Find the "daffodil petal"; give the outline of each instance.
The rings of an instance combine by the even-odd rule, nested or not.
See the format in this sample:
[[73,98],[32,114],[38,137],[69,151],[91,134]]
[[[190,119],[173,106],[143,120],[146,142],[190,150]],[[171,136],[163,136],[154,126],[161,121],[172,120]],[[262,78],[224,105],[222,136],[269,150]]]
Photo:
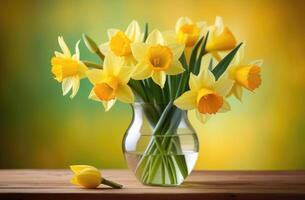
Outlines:
[[120,69],[119,74],[118,72],[117,77],[121,82],[121,83],[126,84],[128,83],[132,74],[134,70],[134,67],[130,66],[122,66]]
[[149,47],[150,46],[144,43],[132,43],[131,46],[132,53],[134,57],[137,61],[142,61],[145,56],[147,52],[147,50]]
[[82,186],[89,189],[98,187],[101,183],[101,179],[102,179],[100,172],[95,168],[85,168],[87,169],[83,169],[78,175],[76,175],[77,182]]
[[[203,70],[208,70],[211,60],[212,58],[213,60],[213,56],[210,54],[206,54],[208,55],[204,55],[201,60],[201,64],[200,69]],[[215,63],[214,65],[216,65],[216,63],[217,62],[212,62]]]
[[211,71],[208,69],[205,69],[201,70],[201,71],[198,76],[198,81],[200,81],[200,85],[204,86],[205,87],[209,87],[215,83],[215,78]]
[[57,51],[54,52],[56,57],[64,58],[65,57],[64,54],[61,53]]
[[242,87],[236,84],[235,83],[233,93],[236,98],[241,101],[242,101],[243,90]]
[[208,27],[206,22],[204,21],[200,21],[196,23],[197,26],[200,30],[200,38],[204,35],[206,34],[207,30]]
[[162,88],[163,88],[166,81],[166,73],[163,71],[154,71],[152,75],[152,77],[153,81],[157,84]]
[[263,60],[261,59],[259,59],[257,60],[252,61],[248,64],[253,65],[255,65],[261,67],[263,64]]
[[186,110],[191,110],[195,108],[196,108],[196,101],[198,93],[194,91],[191,90],[184,93],[174,101],[174,105],[175,105],[181,109]]
[[213,87],[215,91],[222,96],[227,96],[231,89],[232,89],[234,83],[235,82],[229,79],[224,75],[222,75],[215,83]]
[[157,44],[164,45],[164,39],[160,31],[156,29],[154,29],[148,36],[146,42],[148,44],[156,45]]
[[145,62],[142,62],[138,63],[133,73],[132,78],[136,80],[142,80],[147,78],[151,76],[152,74],[152,70],[150,66],[149,67],[149,63]]
[[71,183],[75,185],[80,185],[77,180],[76,176],[74,176],[70,179],[70,183]]
[[205,123],[210,119],[211,115],[207,114],[203,114],[201,113],[197,110],[195,111],[197,119],[202,123],[204,124]]
[[181,63],[179,62],[181,61],[175,60],[174,59],[171,65],[168,69],[165,70],[166,74],[171,75],[176,75],[181,73],[185,71]]
[[139,24],[137,21],[133,20],[129,25],[126,30],[125,33],[128,38],[133,42],[135,41],[139,41],[141,36],[141,32]]
[[104,79],[105,73],[104,74],[103,70],[97,69],[90,69],[92,70],[88,70],[87,73],[86,73],[89,80],[92,84],[96,84],[100,82]]
[[72,95],[71,93],[70,98],[74,98],[77,93],[79,89],[80,83],[80,78],[79,80],[78,76],[73,76],[75,77],[72,77],[73,86],[72,87]]
[[93,100],[101,102],[99,101],[102,101],[98,98],[93,89],[92,89],[88,97],[88,98]]
[[165,44],[173,44],[177,42],[177,37],[175,31],[170,30],[172,31],[168,31],[162,32],[162,33],[164,40]]
[[70,168],[75,174],[79,174],[83,169],[91,168],[95,168],[96,169],[95,167],[88,165],[71,165]]
[[75,46],[75,53],[73,57],[77,60],[81,59],[80,58],[80,54],[79,47],[80,40],[78,40]]
[[199,91],[197,90],[201,89],[202,86],[200,81],[199,81],[197,76],[196,76],[192,73],[190,73],[189,84],[190,90],[195,91]]
[[62,87],[63,95],[64,96],[70,91],[73,85],[73,81],[71,77],[70,77],[63,79],[62,83]]
[[224,100],[223,103],[222,107],[220,108],[218,112],[222,113],[227,112],[231,110],[231,107],[229,103],[227,102],[229,101]]
[[110,29],[108,29],[107,32],[108,38],[110,39],[120,30],[112,28]]
[[186,17],[180,17],[177,21],[175,26],[175,30],[177,34],[178,33],[180,29],[180,27],[186,24],[191,24],[192,22],[192,20],[190,18]]
[[171,50],[173,54],[174,59],[178,60],[181,56],[185,48],[185,46],[180,44],[176,44],[178,43],[174,44],[169,44],[168,46]]
[[112,99],[114,100],[106,101],[102,101],[102,103],[105,109],[105,112],[109,111],[115,103],[116,101],[116,99]]
[[100,52],[104,55],[107,55],[109,51],[109,42],[105,42],[107,43],[104,43],[100,45],[99,44],[99,48]]
[[217,16],[216,16],[215,20],[216,34],[218,34],[222,33],[224,28],[224,24],[222,18],[223,17]]
[[120,57],[116,56],[112,53],[109,52],[105,57],[104,63],[103,64],[103,68],[105,72],[106,73],[110,75],[117,75],[119,71],[121,66],[123,65],[124,61],[124,59]]
[[133,103],[134,99],[134,95],[132,91],[128,85],[122,84],[121,86],[120,84],[116,91],[116,93],[117,99],[125,103]]
[[58,38],[58,42],[62,50],[64,55],[70,57],[71,57],[71,54],[69,49],[64,40],[62,36],[59,36]]

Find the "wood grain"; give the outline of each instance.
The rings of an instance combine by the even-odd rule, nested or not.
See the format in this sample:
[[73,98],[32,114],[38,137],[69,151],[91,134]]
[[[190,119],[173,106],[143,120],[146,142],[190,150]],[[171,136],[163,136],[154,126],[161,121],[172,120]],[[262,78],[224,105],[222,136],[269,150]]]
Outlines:
[[112,199],[117,200],[130,199],[161,200],[165,199],[180,200],[196,200],[198,199],[217,200],[266,199],[270,200],[275,199],[305,199],[305,171],[194,171],[182,185],[178,187],[152,187],[141,185],[129,170],[102,170],[104,177],[124,185],[124,189],[113,189],[103,186],[93,190],[82,189],[72,185],[68,182],[72,176],[71,172],[67,170],[0,170],[0,199],[15,199],[13,200],[29,199],[33,200],[40,199],[44,199],[49,200],[54,199],[58,200],[63,199],[67,200],[74,199],[84,199],[88,200],[95,199]]

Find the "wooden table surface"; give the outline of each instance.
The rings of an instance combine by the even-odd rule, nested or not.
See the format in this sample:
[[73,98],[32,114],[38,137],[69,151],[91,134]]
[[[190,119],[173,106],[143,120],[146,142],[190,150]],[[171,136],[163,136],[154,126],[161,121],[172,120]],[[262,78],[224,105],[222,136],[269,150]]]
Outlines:
[[82,189],[69,183],[72,173],[68,170],[0,170],[0,199],[8,200],[13,199],[19,200],[26,199],[34,200],[39,199],[49,200],[54,199],[58,200],[63,199],[67,200],[74,199],[94,200],[103,199],[115,199],[119,200],[130,199],[160,200],[167,199],[178,200],[182,199],[189,200],[204,199],[211,200],[234,199],[238,200],[245,199],[249,200],[256,199],[266,199],[270,200],[275,199],[290,199],[294,200],[301,199],[305,199],[305,171],[194,171],[180,187],[152,187],[141,185],[129,170],[103,170],[102,173],[105,178],[115,181],[124,185],[124,189],[111,189],[106,186],[102,186],[97,189]]

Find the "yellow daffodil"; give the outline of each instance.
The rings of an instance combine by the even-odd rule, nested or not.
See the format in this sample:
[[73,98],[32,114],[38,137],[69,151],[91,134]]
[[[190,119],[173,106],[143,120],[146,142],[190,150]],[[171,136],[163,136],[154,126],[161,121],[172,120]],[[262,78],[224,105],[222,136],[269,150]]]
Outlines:
[[260,60],[253,61],[249,63],[248,64],[244,62],[244,46],[245,45],[241,46],[228,70],[229,74],[229,78],[235,81],[233,86],[229,94],[227,95],[234,95],[237,99],[242,100],[242,95],[243,89],[241,88],[244,88],[250,91],[253,91],[261,85],[261,78],[260,74],[261,68],[260,68],[263,62],[264,61]]
[[181,17],[177,20],[175,28],[176,38],[177,42],[185,45],[186,48],[193,47],[197,42],[203,35],[206,31],[206,23],[202,21],[201,21],[194,23],[190,18],[186,17]]
[[215,24],[209,27],[209,36],[206,47],[206,50],[209,52],[226,51],[232,49],[236,46],[236,40],[233,34],[228,27],[224,26],[223,21],[221,17],[217,16],[215,22]]
[[173,43],[177,43],[184,44],[185,46],[185,53],[187,61],[188,61],[193,47],[194,47],[198,40],[203,37],[207,30],[207,27],[206,22],[201,21],[197,22],[193,22],[190,18],[186,17],[180,17],[177,21],[175,27],[175,31],[167,31],[163,33],[164,36],[168,42]]
[[74,175],[70,181],[72,184],[80,186],[83,186],[84,188],[91,189],[97,188],[100,184],[104,184],[114,188],[122,188],[122,185],[115,183],[106,179],[102,177],[101,172],[96,168],[92,166],[86,165],[74,165],[70,166],[70,168],[74,173]]
[[201,21],[194,23],[190,18],[186,17],[181,17],[176,21],[175,31],[168,31],[164,32],[164,37],[166,37],[166,39],[172,43],[177,42],[185,45],[185,48],[192,48],[197,42],[205,33],[207,28],[206,22]]
[[138,62],[133,73],[132,78],[137,80],[141,80],[147,78],[152,77],[153,81],[163,88],[166,80],[166,75],[175,75],[183,72],[184,69],[179,61],[179,59],[184,49],[184,45],[179,44],[175,43],[169,44],[164,38],[160,31],[154,29],[148,36],[145,43],[135,43],[131,45],[132,52],[135,58]]
[[105,44],[100,45],[100,50],[104,55],[108,54],[109,51],[113,53],[115,55],[124,58],[125,63],[130,64],[134,64],[134,59],[132,54],[130,45],[133,43],[137,42],[141,42],[143,37],[140,27],[137,21],[133,20],[129,25],[124,33],[123,31],[116,29],[110,29],[108,30],[108,34],[109,42],[103,43]]
[[108,111],[114,104],[117,99],[125,103],[132,103],[134,100],[134,96],[131,88],[127,85],[130,78],[132,68],[123,66],[124,62],[122,58],[116,56],[111,53],[108,53],[105,58],[103,65],[103,69],[101,70],[97,69],[89,70],[87,74],[89,80],[94,86],[89,96],[90,99],[102,102],[106,111]]
[[71,53],[64,40],[63,37],[58,37],[58,41],[60,46],[62,50],[62,53],[56,51],[54,57],[52,57],[51,61],[52,69],[51,69],[57,81],[62,83],[62,87],[63,95],[66,95],[72,88],[72,93],[70,97],[73,98],[77,93],[79,88],[80,80],[80,79],[84,78],[88,69],[80,60],[80,54],[78,44],[79,46],[79,40],[76,44],[75,49],[75,54],[71,56]]
[[220,79],[216,81],[214,75],[208,70],[206,66],[201,65],[202,69],[198,76],[192,74],[190,75],[189,86],[190,90],[184,93],[174,101],[174,104],[181,109],[186,110],[194,110],[195,108],[197,118],[202,122],[205,122],[212,114],[216,114],[218,112],[225,112],[230,110],[230,106],[225,99],[225,97],[228,93],[232,87],[233,81],[229,80],[224,76],[220,77]]

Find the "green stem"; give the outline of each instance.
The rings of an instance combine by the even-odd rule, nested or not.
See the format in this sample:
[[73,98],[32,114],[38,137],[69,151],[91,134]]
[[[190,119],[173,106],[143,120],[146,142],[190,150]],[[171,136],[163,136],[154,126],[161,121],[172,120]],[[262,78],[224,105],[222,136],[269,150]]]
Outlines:
[[92,68],[99,69],[103,69],[103,66],[99,64],[94,63],[90,61],[82,61],[87,67]]
[[123,187],[123,185],[116,183],[112,181],[108,180],[104,178],[102,178],[101,183],[102,184],[110,186],[110,187],[118,189]]

